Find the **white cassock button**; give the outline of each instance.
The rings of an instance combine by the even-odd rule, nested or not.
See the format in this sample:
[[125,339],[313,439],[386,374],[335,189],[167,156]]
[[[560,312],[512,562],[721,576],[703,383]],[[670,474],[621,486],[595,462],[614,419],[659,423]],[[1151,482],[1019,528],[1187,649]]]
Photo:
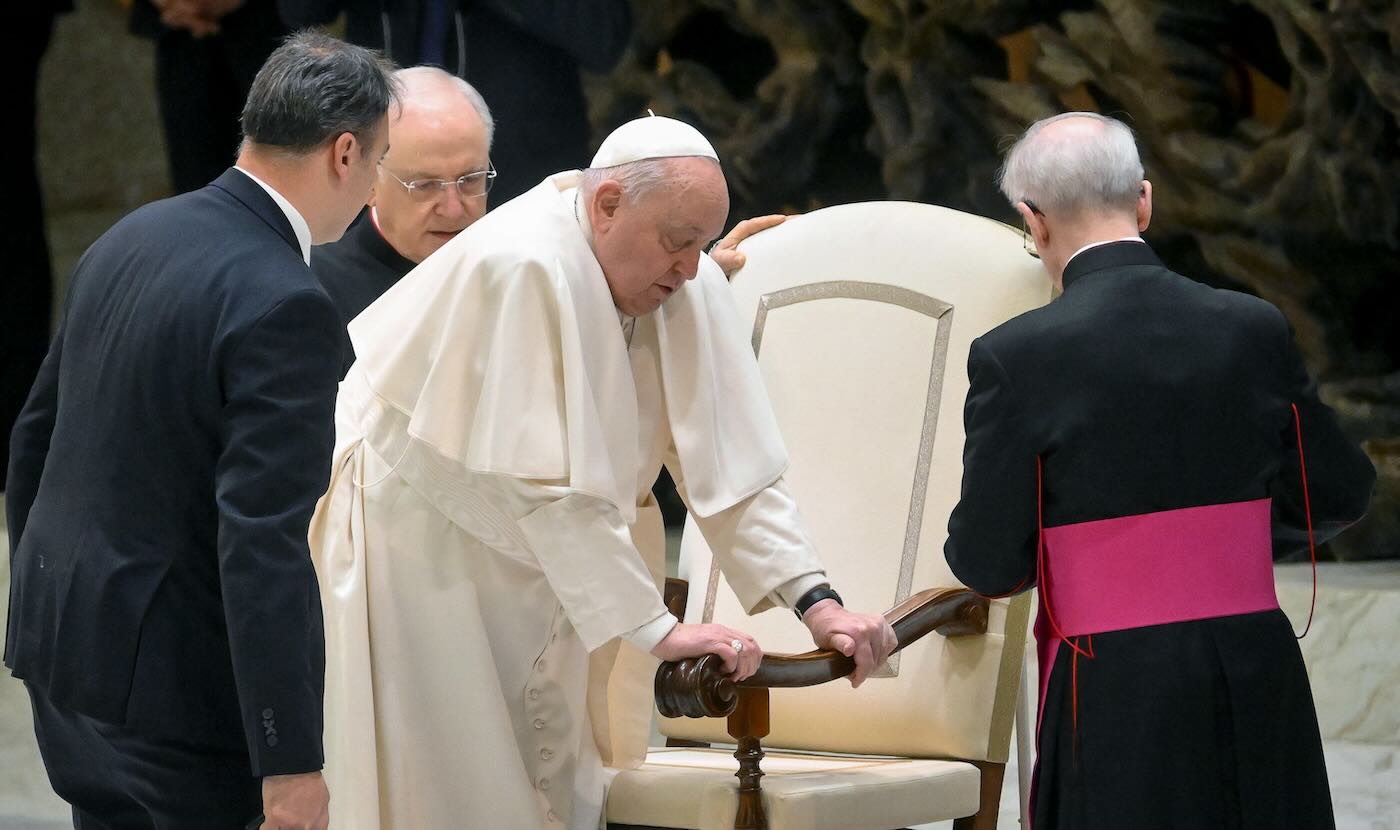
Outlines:
[[545,661],[541,660],[536,663],[536,670],[542,673],[546,671],[546,665]]
[[547,748],[540,749],[540,756],[544,761],[548,761],[552,759],[554,755],[553,751]]
[[538,783],[538,788],[542,791],[548,791],[550,787],[550,781],[546,778],[541,778]]
[[533,727],[537,730],[542,730],[546,726],[546,722],[541,719],[535,719],[533,722]]
[[552,810],[547,813],[547,817],[548,821],[552,823],[559,821],[558,817]]
[[528,692],[528,696],[530,700],[538,700],[540,696],[540,691],[537,689],[529,689]]

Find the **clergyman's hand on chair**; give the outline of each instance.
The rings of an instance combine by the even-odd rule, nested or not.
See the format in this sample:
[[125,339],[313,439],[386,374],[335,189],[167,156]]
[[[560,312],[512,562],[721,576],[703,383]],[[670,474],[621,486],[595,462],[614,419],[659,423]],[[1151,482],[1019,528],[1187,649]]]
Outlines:
[[746,259],[745,255],[737,250],[738,245],[752,235],[780,224],[788,218],[786,215],[775,214],[747,219],[740,222],[723,238],[713,246],[709,253],[711,257],[721,268],[727,278],[732,278],[735,272],[744,266]]
[[819,601],[806,611],[803,620],[811,632],[815,643],[819,648],[833,649],[855,660],[855,669],[849,677],[852,687],[858,687],[892,653],[898,641],[893,629],[882,615],[849,612],[833,599]]
[[762,650],[755,640],[746,633],[719,624],[693,624],[677,623],[671,631],[650,653],[664,661],[676,661],[712,653],[719,656],[729,677],[736,682],[746,679],[757,671],[762,657]]

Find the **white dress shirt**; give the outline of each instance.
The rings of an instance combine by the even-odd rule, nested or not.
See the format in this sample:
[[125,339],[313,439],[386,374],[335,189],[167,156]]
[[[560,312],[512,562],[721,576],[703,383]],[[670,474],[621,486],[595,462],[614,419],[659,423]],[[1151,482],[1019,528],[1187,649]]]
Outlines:
[[1145,241],[1139,236],[1135,235],[1116,239],[1096,241],[1082,247],[1075,251],[1066,262],[1066,268],[1073,259],[1089,249],[1119,242],[1135,242],[1145,244]]

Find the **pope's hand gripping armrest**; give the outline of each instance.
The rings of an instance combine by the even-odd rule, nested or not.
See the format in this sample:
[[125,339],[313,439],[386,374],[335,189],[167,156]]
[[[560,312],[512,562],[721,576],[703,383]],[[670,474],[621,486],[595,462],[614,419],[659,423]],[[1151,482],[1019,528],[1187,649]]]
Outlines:
[[[850,675],[855,665],[853,659],[832,650],[816,650],[798,655],[764,655],[759,669],[754,675],[738,683],[727,678],[721,658],[713,654],[674,662],[663,662],[657,671],[654,689],[658,710],[665,717],[725,717],[734,711],[738,700],[737,688],[791,688],[818,685]],[[964,588],[933,588],[916,594],[884,615],[895,631],[897,640],[896,652],[933,631],[949,637],[985,634],[988,623],[988,599]],[[666,595],[668,609],[683,611],[685,582],[668,578]]]

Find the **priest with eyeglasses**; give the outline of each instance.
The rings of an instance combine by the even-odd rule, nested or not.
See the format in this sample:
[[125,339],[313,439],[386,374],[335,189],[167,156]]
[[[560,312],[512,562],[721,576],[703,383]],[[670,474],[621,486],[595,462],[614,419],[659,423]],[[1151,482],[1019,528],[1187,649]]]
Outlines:
[[[492,112],[480,93],[467,82],[436,67],[416,66],[395,73],[402,87],[401,110],[390,114],[390,149],[381,163],[368,204],[339,241],[313,248],[311,267],[339,310],[342,322],[347,324],[422,261],[486,213],[497,172],[490,158],[495,128]],[[781,223],[785,217],[773,214],[740,221],[710,252],[727,275],[742,267],[744,259],[736,245],[751,235]],[[342,378],[356,358],[347,334],[342,342]]]
[[[339,310],[345,325],[436,250],[486,213],[488,193],[496,175],[489,156],[495,127],[490,110],[480,94],[465,81],[435,67],[412,67],[396,72],[402,91],[400,110],[390,113],[390,148],[379,167],[368,204],[339,241],[313,248],[311,267]],[[342,377],[355,359],[347,334],[342,341]]]

